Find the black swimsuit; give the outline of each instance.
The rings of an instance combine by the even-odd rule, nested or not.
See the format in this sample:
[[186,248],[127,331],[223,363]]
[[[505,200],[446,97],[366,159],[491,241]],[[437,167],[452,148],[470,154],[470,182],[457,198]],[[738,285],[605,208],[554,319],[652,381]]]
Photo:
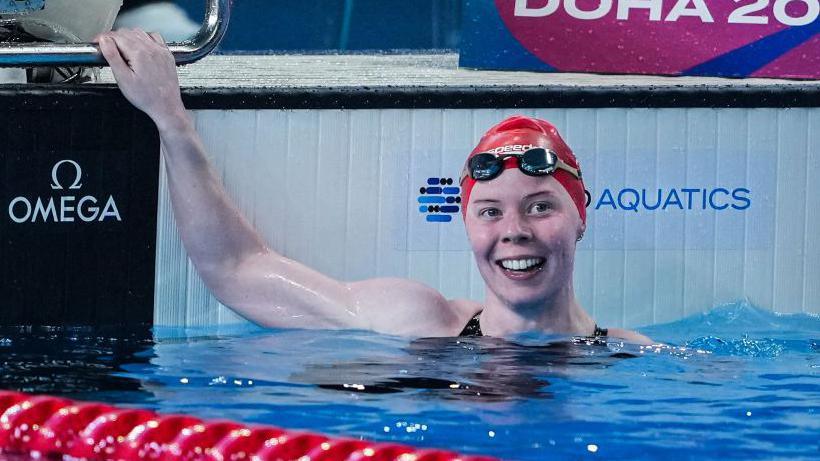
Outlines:
[[[481,313],[474,316],[467,324],[459,335],[459,337],[478,337],[483,336],[480,324],[480,318]],[[608,336],[608,329],[599,328],[596,323],[592,337],[593,338],[603,338]]]

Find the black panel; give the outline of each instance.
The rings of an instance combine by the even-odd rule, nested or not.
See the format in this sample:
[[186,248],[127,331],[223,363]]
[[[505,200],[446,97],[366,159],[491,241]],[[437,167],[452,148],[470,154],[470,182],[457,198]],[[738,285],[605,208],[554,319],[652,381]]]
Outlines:
[[49,324],[118,325],[151,323],[153,314],[157,194],[158,189],[159,141],[153,122],[111,91],[104,97],[85,98],[81,93],[40,91],[35,95],[5,93],[0,98],[3,122],[0,126],[0,267],[0,324]]
[[774,87],[714,88],[643,87],[605,88],[545,87],[489,88],[474,87],[464,88],[373,88],[348,90],[328,89],[237,89],[188,90],[184,93],[186,104],[191,109],[363,109],[390,108],[589,108],[622,107],[672,108],[685,107],[730,107],[741,108],[764,107],[820,107],[820,86],[801,89]]
[[[348,89],[328,88],[193,88],[183,90],[183,98],[188,109],[363,109],[396,108],[597,108],[612,107],[681,108],[751,108],[820,107],[820,83],[796,86],[775,85],[767,86],[754,85],[725,87],[711,86],[684,87],[679,86],[568,87],[564,86],[474,87],[368,87]],[[8,98],[26,100],[30,103],[58,107],[81,104],[85,107],[95,104],[124,101],[114,85],[68,87],[59,91],[35,85],[25,86],[8,85],[0,87],[0,103]]]

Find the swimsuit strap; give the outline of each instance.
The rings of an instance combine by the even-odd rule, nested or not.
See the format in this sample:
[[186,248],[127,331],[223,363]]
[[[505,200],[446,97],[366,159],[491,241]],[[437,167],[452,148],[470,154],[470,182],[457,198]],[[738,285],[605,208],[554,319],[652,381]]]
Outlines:
[[[463,329],[459,335],[459,337],[478,337],[483,336],[480,324],[480,318],[481,312],[472,317]],[[602,338],[608,336],[608,329],[604,328],[600,328],[597,324],[595,324],[592,338]]]
[[459,335],[459,337],[478,337],[483,336],[481,329],[479,317],[480,317],[481,313],[478,313],[470,319],[470,320]]

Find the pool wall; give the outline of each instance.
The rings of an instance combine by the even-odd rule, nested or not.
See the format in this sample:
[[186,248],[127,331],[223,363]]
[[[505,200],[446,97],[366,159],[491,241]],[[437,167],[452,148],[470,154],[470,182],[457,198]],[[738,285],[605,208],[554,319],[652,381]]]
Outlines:
[[[343,281],[383,276],[409,277],[441,290],[446,296],[482,299],[484,286],[474,264],[459,212],[457,181],[465,155],[489,126],[515,112],[538,116],[554,122],[580,158],[590,200],[588,230],[576,253],[575,287],[581,302],[602,325],[629,327],[667,322],[738,299],[779,312],[820,313],[820,242],[816,231],[820,222],[820,85],[816,82],[492,72],[458,69],[456,54],[215,56],[179,69],[184,98],[229,193],[277,251]],[[192,268],[176,231],[159,154],[158,134],[149,119],[127,104],[105,69],[100,83],[83,85],[0,85],[4,117],[0,150],[4,218],[0,224],[0,267],[3,271],[1,324],[144,324],[236,331],[248,323],[216,302]]]
[[[444,99],[440,108],[195,110],[196,124],[232,197],[277,251],[341,280],[356,280],[380,276],[408,277],[431,285],[450,298],[484,299],[484,285],[473,261],[459,213],[425,212],[421,190],[432,178],[457,181],[465,155],[488,127],[510,114],[523,113],[553,121],[579,157],[590,196],[588,231],[576,254],[575,288],[581,302],[602,325],[631,327],[667,322],[725,303],[744,299],[755,305],[780,312],[820,312],[820,241],[815,230],[820,224],[820,140],[820,108],[625,107],[450,109]],[[185,255],[174,224],[165,179],[161,176],[158,227],[155,324],[189,326],[232,325],[243,320],[218,303],[208,292]],[[428,222],[431,215],[452,217],[449,222]]]

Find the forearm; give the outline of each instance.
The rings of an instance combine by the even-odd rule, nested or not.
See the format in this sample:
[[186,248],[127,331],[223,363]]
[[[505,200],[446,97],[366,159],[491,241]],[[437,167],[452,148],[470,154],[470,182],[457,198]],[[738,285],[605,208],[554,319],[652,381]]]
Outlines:
[[125,97],[136,107],[146,113],[156,123],[162,143],[170,194],[176,222],[186,249],[207,286],[216,297],[242,315],[263,325],[305,327],[367,327],[360,318],[358,304],[346,285],[305,266],[283,257],[268,249],[263,240],[228,197],[205,152],[204,146],[186,113],[182,102],[174,58],[159,35],[128,29],[100,35],[97,40]]
[[182,109],[169,116],[156,121],[162,143],[170,194],[175,217],[186,250],[204,279],[218,277],[251,255],[267,251],[264,241],[228,197],[206,154],[205,148],[191,121]]

